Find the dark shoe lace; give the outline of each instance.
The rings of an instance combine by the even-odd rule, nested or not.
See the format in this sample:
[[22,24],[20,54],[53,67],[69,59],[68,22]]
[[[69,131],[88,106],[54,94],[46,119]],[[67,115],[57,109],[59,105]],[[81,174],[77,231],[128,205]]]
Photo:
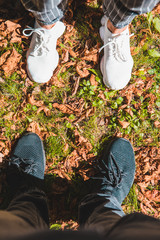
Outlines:
[[37,172],[37,164],[34,163],[34,160],[19,158],[21,157],[17,157],[14,159],[10,160],[10,165],[12,165],[12,164],[17,166],[17,168],[21,169],[23,171],[28,174],[32,174],[36,172]]
[[113,188],[117,188],[121,187],[119,186],[122,180],[122,176],[124,175],[120,170],[117,164],[113,155],[111,153],[109,158],[110,164],[110,169],[107,165],[104,160],[102,160],[98,163],[97,168],[99,173],[97,177],[92,177],[95,179],[101,180],[101,191],[110,190],[112,190]]

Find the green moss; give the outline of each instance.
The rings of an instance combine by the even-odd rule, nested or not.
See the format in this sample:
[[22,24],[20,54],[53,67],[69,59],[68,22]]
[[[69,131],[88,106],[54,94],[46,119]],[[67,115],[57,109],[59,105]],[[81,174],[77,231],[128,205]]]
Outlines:
[[136,192],[136,189],[137,187],[134,183],[128,195],[123,202],[124,208],[125,213],[128,214],[135,212],[139,212],[140,211],[140,207]]

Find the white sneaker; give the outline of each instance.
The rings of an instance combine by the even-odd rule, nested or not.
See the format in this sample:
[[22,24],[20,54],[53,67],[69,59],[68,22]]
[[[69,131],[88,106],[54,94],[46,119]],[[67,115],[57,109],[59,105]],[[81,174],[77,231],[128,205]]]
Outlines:
[[35,26],[35,28],[28,28],[23,30],[23,34],[26,36],[30,36],[33,32],[33,34],[29,49],[26,56],[27,58],[27,72],[31,80],[32,80],[38,83],[44,83],[48,81],[49,81],[53,74],[53,72],[57,66],[59,61],[59,56],[57,51],[56,48],[57,39],[63,34],[65,30],[65,26],[62,22],[58,21],[50,30],[42,28],[36,21]]
[[124,88],[128,83],[130,81],[133,64],[133,61],[130,50],[130,37],[128,28],[125,30],[120,34],[113,34],[108,30],[107,25],[108,19],[105,15],[101,20],[100,35],[103,41],[104,41],[104,45],[100,50],[104,49],[104,55],[101,61],[100,66],[103,77],[104,84],[108,87],[114,90],[118,90]]

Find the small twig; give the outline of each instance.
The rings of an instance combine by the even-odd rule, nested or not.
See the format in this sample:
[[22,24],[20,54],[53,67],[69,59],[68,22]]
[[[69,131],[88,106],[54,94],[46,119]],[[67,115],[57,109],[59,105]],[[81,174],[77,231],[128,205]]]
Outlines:
[[72,97],[76,95],[79,85],[80,79],[80,77],[75,78],[77,77],[73,77],[74,81],[75,79],[74,89],[73,87]]
[[66,104],[67,98],[67,94],[64,90],[64,93],[63,104]]

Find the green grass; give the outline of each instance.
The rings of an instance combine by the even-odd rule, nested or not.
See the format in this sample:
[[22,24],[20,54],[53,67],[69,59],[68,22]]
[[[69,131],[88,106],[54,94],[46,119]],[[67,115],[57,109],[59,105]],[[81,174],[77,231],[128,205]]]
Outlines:
[[61,228],[61,224],[55,223],[57,224],[51,224],[50,229],[51,230],[60,230]]
[[[135,95],[132,100],[129,106],[124,109],[122,107],[126,102],[126,97],[120,95],[120,91],[113,91],[109,90],[104,86],[99,68],[99,65],[94,64],[88,69],[90,73],[95,75],[95,79],[98,84],[97,89],[89,83],[90,75],[86,78],[80,80],[80,84],[76,96],[71,97],[73,85],[73,75],[77,76],[75,67],[71,67],[64,71],[62,67],[58,74],[58,79],[64,81],[64,87],[60,88],[52,85],[50,93],[46,93],[46,86],[40,85],[38,93],[34,94],[35,101],[43,101],[43,105],[49,109],[51,113],[49,117],[42,111],[37,114],[38,106],[27,102],[25,91],[26,91],[25,80],[15,73],[8,77],[1,71],[1,76],[5,81],[0,86],[0,98],[4,107],[1,106],[0,117],[0,123],[1,129],[5,137],[9,140],[14,140],[18,134],[22,134],[28,128],[29,124],[35,121],[39,124],[41,130],[49,134],[45,141],[45,146],[47,161],[51,162],[54,158],[54,164],[50,166],[50,170],[54,169],[58,163],[64,160],[77,146],[74,137],[74,130],[78,128],[81,135],[88,139],[93,147],[92,151],[96,156],[101,148],[103,143],[118,133],[123,137],[127,137],[134,145],[142,147],[148,145],[147,139],[151,139],[150,145],[158,146],[160,139],[159,130],[153,123],[160,120],[160,97],[159,93],[160,75],[160,61],[156,54],[157,54],[160,43],[160,39],[158,33],[158,23],[159,16],[153,17],[148,15],[148,19],[142,15],[133,20],[131,30],[137,36],[131,42],[131,46],[139,48],[138,44],[144,36],[145,32],[140,30],[149,28],[150,30],[147,35],[144,45],[139,49],[139,53],[134,56],[134,67],[133,72],[137,72],[137,75],[132,75],[131,83],[135,83],[138,79],[142,79],[147,85],[147,78],[153,78],[154,82],[150,88],[146,90],[144,89],[142,95]],[[98,35],[98,29],[100,25],[100,17],[96,15],[93,21],[93,25],[97,33],[93,33],[93,30],[88,27],[89,17],[84,17],[91,10],[83,7],[78,8],[79,13],[74,15],[76,23],[75,27],[78,29],[78,34],[71,37],[70,42],[60,45],[60,55],[64,47],[74,46],[74,50],[79,49],[84,49],[87,39],[93,48],[98,41],[101,45]],[[77,103],[83,98],[85,103],[84,109],[94,108],[94,114],[84,119],[77,124],[70,120],[76,119],[76,114],[64,114],[51,105],[56,102],[62,104],[66,95],[71,103],[74,99]],[[124,203],[127,207],[127,212],[138,211],[139,207],[135,190],[136,186],[133,186],[129,194]],[[20,44],[9,44],[6,48],[0,50],[0,56],[9,49],[15,48],[21,55],[23,52]],[[32,93],[39,84],[34,83],[27,88],[27,94]],[[93,11],[100,13],[99,4],[96,0],[95,4],[91,6]],[[151,99],[151,93],[156,97],[152,103],[153,112],[149,112],[148,109]],[[119,121],[125,121],[129,123],[128,127],[124,128],[120,125]],[[125,109],[130,109],[133,113],[132,117]],[[68,149],[64,152],[65,144],[68,144]],[[61,227],[57,224],[51,227],[53,228]],[[140,26],[136,25],[137,21],[140,21]],[[73,61],[81,61],[81,59],[77,58]],[[14,118],[9,115],[13,112]],[[78,44],[73,43],[74,39]],[[103,98],[99,95],[103,94]],[[139,107],[135,107],[138,103]],[[149,97],[145,98],[146,94]],[[52,133],[56,134],[53,137]]]
[[128,195],[123,202],[122,207],[123,205],[125,206],[124,210],[125,214],[129,214],[135,212],[140,212],[140,205],[138,200],[137,197],[136,189],[137,187],[134,183]]
[[[101,139],[102,133],[106,132],[106,136],[109,138],[118,131],[123,135],[134,140],[134,144],[140,146],[145,145],[145,139],[149,137],[153,139],[152,145],[157,145],[159,141],[159,133],[157,128],[153,127],[154,121],[158,120],[160,116],[159,112],[160,104],[159,90],[160,76],[160,63],[159,59],[148,54],[148,49],[156,49],[159,45],[160,40],[153,35],[158,33],[153,26],[154,17],[150,23],[151,33],[148,34],[144,45],[138,54],[134,56],[134,70],[144,69],[139,71],[137,76],[132,77],[131,82],[135,82],[138,77],[145,81],[147,77],[154,77],[154,82],[151,88],[146,93],[144,89],[144,95],[151,93],[157,97],[153,105],[154,113],[150,113],[146,110],[149,104],[150,98],[149,96],[146,100],[143,96],[135,97],[128,108],[132,109],[133,117],[123,109],[119,109],[125,102],[124,97],[119,96],[119,91],[106,91],[106,89],[102,82],[102,77],[98,68],[90,69],[88,70],[97,77],[95,78],[98,83],[97,89],[95,91],[95,86],[91,86],[89,79],[82,79],[76,97],[78,99],[83,98],[85,102],[85,108],[91,107],[95,107],[95,115],[81,121],[80,126],[82,130],[82,134],[90,140],[93,146],[93,152],[100,144],[99,139]],[[2,127],[6,127],[6,133],[7,137],[13,139],[15,132],[9,129],[13,123],[4,118],[9,112],[13,112],[15,114],[20,110],[25,117],[22,121],[23,131],[31,121],[36,121],[50,132],[54,129],[47,126],[48,121],[53,123],[56,118],[66,116],[65,114],[61,113],[56,109],[52,109],[52,103],[57,102],[62,103],[66,92],[68,96],[71,94],[70,78],[75,74],[76,71],[73,66],[64,72],[60,70],[58,77],[64,80],[65,86],[64,88],[59,88],[52,86],[50,93],[46,95],[45,88],[41,87],[39,93],[35,96],[35,100],[43,100],[45,106],[51,110],[51,116],[46,118],[45,114],[41,112],[36,114],[38,107],[27,103],[22,110],[21,105],[25,97],[24,94],[24,81],[20,79],[20,76],[15,73],[6,78],[1,74],[5,79],[5,83],[2,83],[0,87],[0,96],[4,97],[6,106],[10,107],[1,110],[0,114]],[[131,45],[137,44],[143,36],[141,29],[148,28],[148,19],[142,16],[138,16],[133,22],[132,30],[136,35],[136,41],[131,41]],[[83,38],[84,40],[88,38],[89,31],[86,23],[85,19],[79,29],[79,38],[75,40],[79,41]],[[74,129],[75,125],[65,121],[54,125],[60,125],[57,129],[61,129],[62,135],[66,136],[66,128],[70,128]],[[59,156],[58,150],[55,151],[53,146],[49,144],[47,152],[50,156]],[[108,124],[104,127],[98,125],[101,118],[108,119]],[[119,123],[119,120],[129,122],[129,126],[127,128],[123,129]],[[77,24],[80,24],[82,19],[81,8],[80,11],[76,18]],[[56,147],[62,144],[59,138],[53,140]],[[99,95],[100,91],[104,93],[106,100],[101,99]],[[38,84],[34,84],[28,90],[30,93]],[[13,44],[20,53],[21,49],[20,45]],[[136,109],[133,105],[140,104],[140,108]],[[140,26],[136,26],[137,21],[141,22]],[[52,142],[50,137],[46,142],[48,143]],[[20,127],[16,130],[22,132]],[[20,119],[16,123],[19,126]],[[2,53],[5,49],[0,49]],[[147,73],[144,70],[148,68]],[[63,150],[61,155],[64,155]],[[95,9],[99,7],[96,5]]]

